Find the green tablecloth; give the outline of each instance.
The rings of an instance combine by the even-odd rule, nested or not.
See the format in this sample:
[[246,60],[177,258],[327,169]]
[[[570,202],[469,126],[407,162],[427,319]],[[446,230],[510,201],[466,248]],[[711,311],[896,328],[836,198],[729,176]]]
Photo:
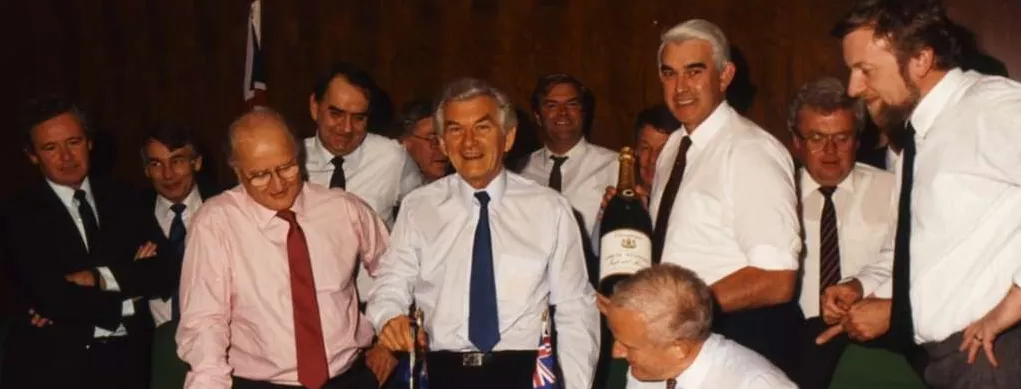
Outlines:
[[190,367],[179,359],[176,352],[175,334],[177,329],[177,322],[166,323],[155,329],[153,340],[152,354],[151,389],[181,389],[184,385],[185,376]]

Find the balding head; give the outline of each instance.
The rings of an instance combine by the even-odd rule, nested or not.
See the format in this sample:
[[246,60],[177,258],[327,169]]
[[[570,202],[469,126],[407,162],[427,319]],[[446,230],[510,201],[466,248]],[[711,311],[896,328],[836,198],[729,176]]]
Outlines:
[[301,184],[298,144],[282,116],[273,110],[260,109],[242,115],[231,124],[228,132],[230,148],[230,162],[239,180],[253,199],[260,204],[272,210],[282,210],[290,208],[301,189]]

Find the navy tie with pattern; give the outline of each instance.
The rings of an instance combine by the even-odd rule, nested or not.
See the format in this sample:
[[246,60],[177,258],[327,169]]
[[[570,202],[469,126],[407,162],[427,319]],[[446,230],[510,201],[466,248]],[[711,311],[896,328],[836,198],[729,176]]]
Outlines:
[[483,191],[474,193],[480,204],[480,212],[477,226],[475,232],[472,253],[472,261],[470,281],[469,324],[469,340],[482,352],[491,352],[500,339],[494,266],[493,262],[492,243],[489,221],[488,206],[490,199],[489,194]]
[[[170,226],[168,233],[168,240],[177,258],[183,258],[185,245],[186,229],[183,220],[183,213],[187,206],[181,203],[177,203],[170,207],[171,211],[175,214]],[[178,320],[180,316],[179,294],[179,290],[175,288],[171,300],[171,320]]]

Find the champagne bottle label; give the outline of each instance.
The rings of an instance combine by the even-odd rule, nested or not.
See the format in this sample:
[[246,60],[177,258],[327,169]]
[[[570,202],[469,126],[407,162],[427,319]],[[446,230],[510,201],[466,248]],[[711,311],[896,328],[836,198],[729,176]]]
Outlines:
[[601,259],[599,279],[603,279],[611,275],[619,274],[624,275],[630,275],[651,266],[652,248],[651,240],[645,233],[631,229],[619,229],[606,233],[600,240],[600,255]]

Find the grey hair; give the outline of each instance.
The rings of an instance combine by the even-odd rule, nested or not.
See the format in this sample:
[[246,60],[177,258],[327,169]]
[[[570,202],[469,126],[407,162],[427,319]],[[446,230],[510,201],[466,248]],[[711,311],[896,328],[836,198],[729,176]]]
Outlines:
[[849,110],[853,113],[855,135],[860,136],[864,130],[866,110],[863,102],[859,99],[850,97],[844,84],[841,80],[833,77],[823,77],[805,84],[799,89],[789,106],[787,125],[792,136],[801,137],[797,126],[802,110],[807,108],[826,115],[831,114],[839,110]]
[[508,96],[503,92],[485,81],[473,78],[461,78],[446,84],[438,100],[433,117],[437,135],[442,136],[444,129],[444,106],[448,103],[468,100],[478,97],[491,97],[496,101],[499,112],[498,118],[501,129],[504,133],[518,124],[516,112]]
[[618,283],[611,298],[611,305],[639,312],[643,317],[651,341],[663,345],[678,340],[688,340],[703,341],[709,337],[713,318],[713,307],[711,289],[694,272],[673,264],[658,264],[638,272],[631,277]]
[[285,131],[287,137],[292,145],[296,157],[301,155],[302,144],[298,142],[285,118],[277,111],[267,107],[260,106],[239,116],[229,125],[227,133],[228,138],[227,147],[228,147],[229,163],[233,168],[235,166],[237,133],[241,129],[251,124],[251,122],[258,119],[276,121]]
[[713,58],[718,71],[722,71],[728,62],[731,62],[731,56],[729,43],[727,38],[721,28],[709,21],[702,19],[692,19],[673,27],[664,33],[661,38],[661,42],[657,54],[657,67],[662,67],[662,56],[665,49],[668,44],[677,44],[691,40],[702,40],[708,42],[712,48]]

